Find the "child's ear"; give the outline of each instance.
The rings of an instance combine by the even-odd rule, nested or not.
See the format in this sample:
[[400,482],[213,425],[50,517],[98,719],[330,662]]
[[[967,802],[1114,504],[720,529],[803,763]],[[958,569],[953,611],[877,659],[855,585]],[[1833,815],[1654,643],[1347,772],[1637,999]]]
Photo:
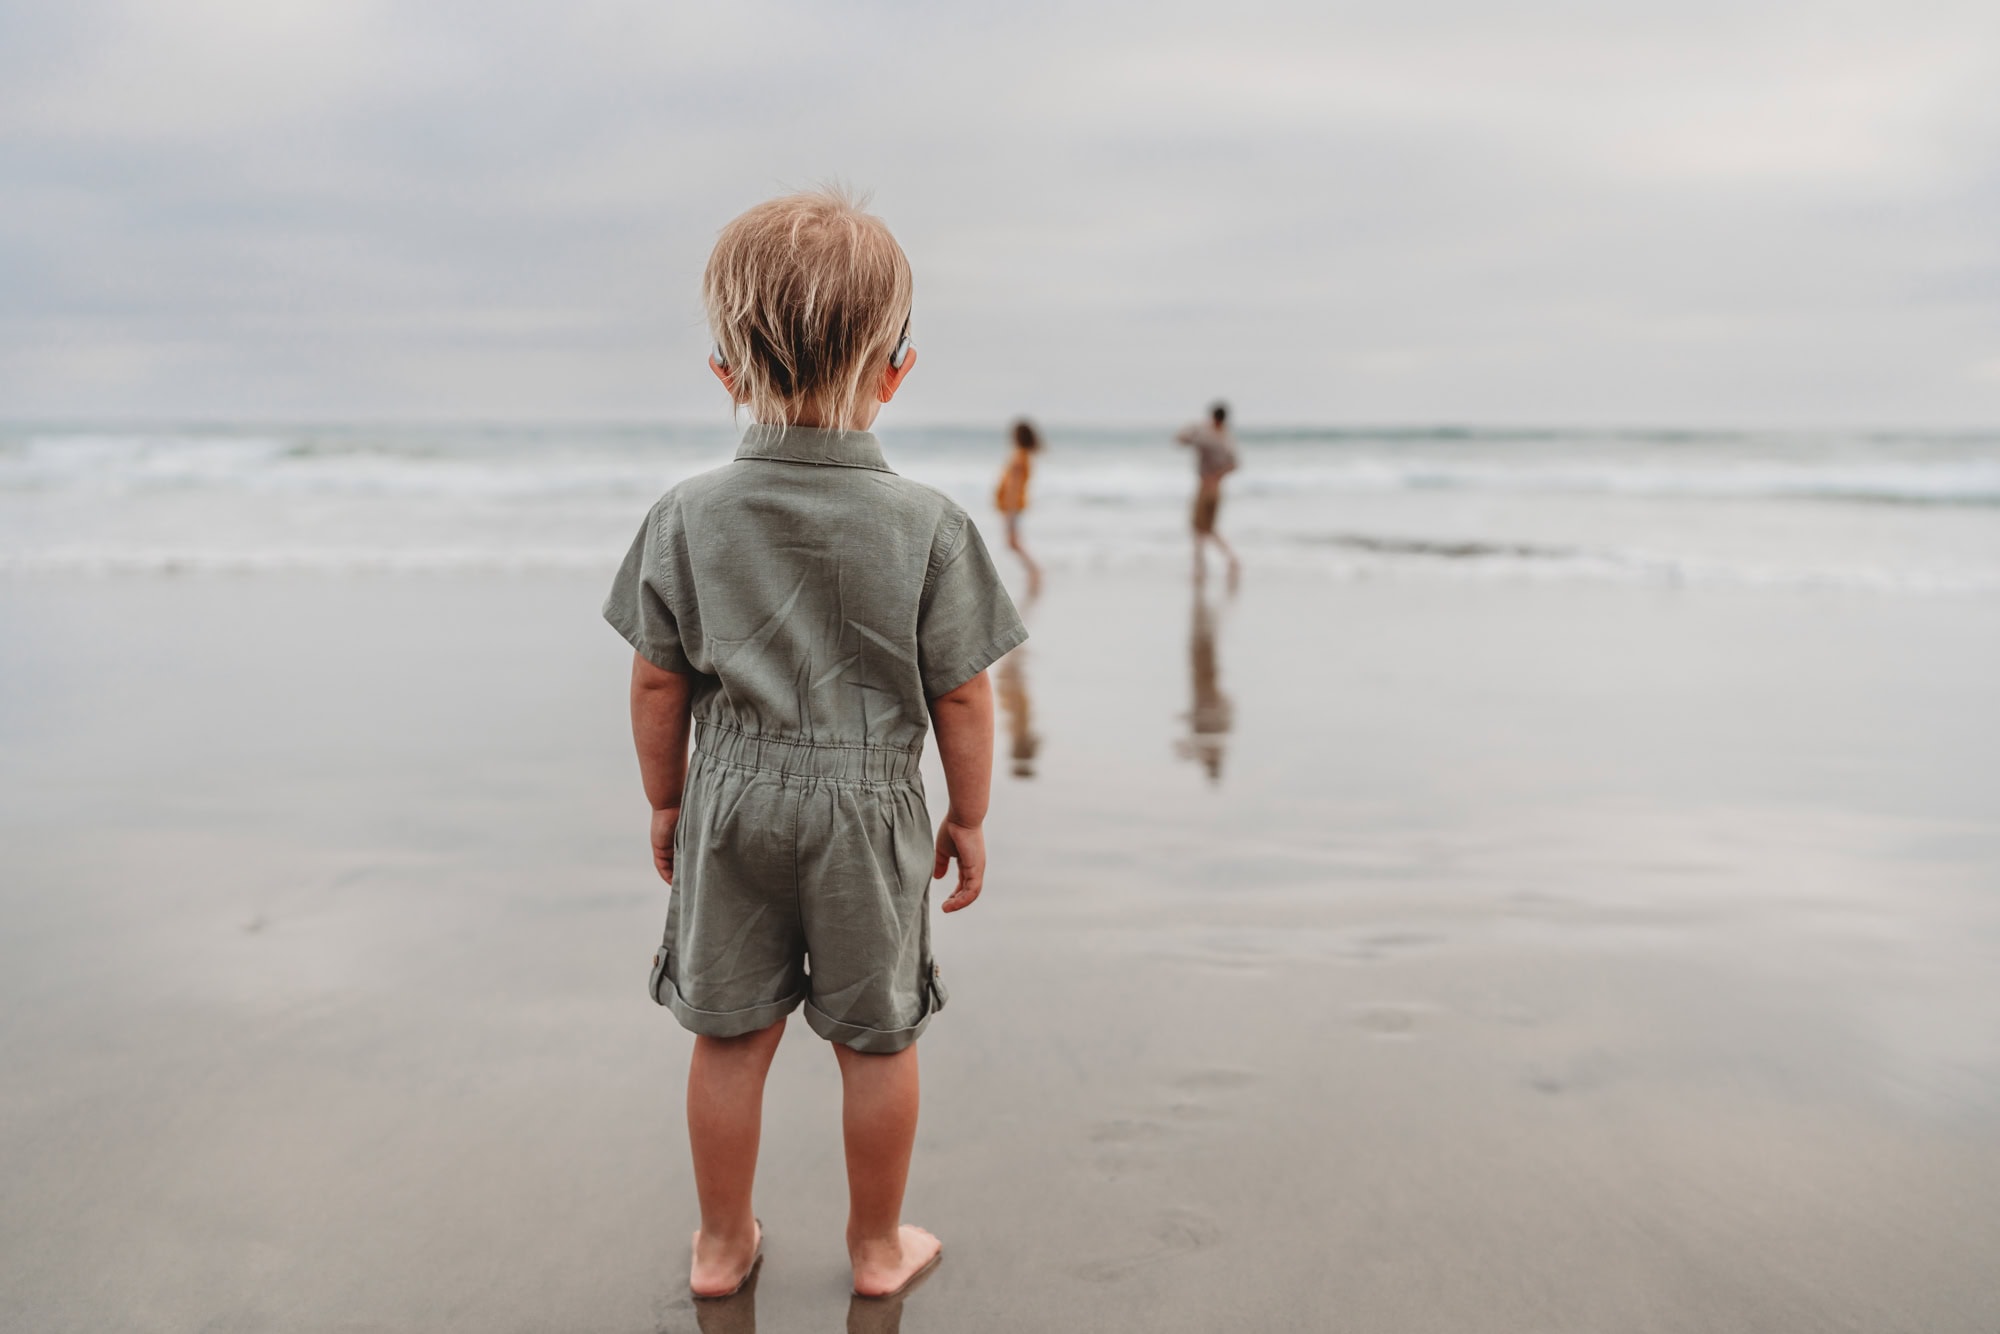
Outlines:
[[732,371],[711,354],[707,361],[708,367],[729,393],[733,402],[740,402]]
[[901,367],[890,365],[885,366],[878,390],[878,401],[884,405],[890,402],[904,380],[914,368],[918,358],[915,348],[911,347],[906,351]]

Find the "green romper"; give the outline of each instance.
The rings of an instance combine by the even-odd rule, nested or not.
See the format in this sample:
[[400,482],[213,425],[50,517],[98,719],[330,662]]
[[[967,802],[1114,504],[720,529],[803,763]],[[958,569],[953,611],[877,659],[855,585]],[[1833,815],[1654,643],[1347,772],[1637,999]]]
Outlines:
[[603,614],[648,662],[692,677],[693,752],[676,837],[675,878],[650,990],[692,1032],[723,1038],[761,1030],[800,1006],[819,1035],[863,1052],[895,1052],[915,1041],[946,997],[930,947],[928,905],[934,843],[919,772],[931,701],[966,683],[1027,636],[969,515],[941,493],[891,472],[872,433],[751,426],[732,463],[677,484],[652,509],[618,573]]

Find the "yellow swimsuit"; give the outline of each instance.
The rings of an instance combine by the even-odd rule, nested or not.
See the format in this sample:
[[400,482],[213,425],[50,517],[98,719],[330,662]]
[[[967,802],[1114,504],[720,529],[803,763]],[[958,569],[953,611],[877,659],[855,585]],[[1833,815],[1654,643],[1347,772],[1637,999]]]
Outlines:
[[1032,463],[1031,451],[1017,447],[1002,476],[995,493],[995,506],[1002,514],[1011,515],[1024,511],[1028,507],[1027,492]]

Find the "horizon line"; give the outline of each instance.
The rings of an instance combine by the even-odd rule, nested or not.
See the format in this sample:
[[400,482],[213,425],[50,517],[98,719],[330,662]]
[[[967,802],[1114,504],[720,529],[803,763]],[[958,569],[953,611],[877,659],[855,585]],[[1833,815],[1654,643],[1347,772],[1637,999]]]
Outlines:
[[[1886,422],[1753,424],[1740,422],[1574,421],[1517,419],[1419,419],[1383,420],[1275,419],[1233,423],[1241,435],[1280,436],[1290,433],[1353,435],[1393,435],[1594,434],[1656,436],[1796,435],[1834,433],[1847,435],[1944,438],[2000,435],[2000,421],[1946,425]],[[687,417],[579,416],[518,417],[358,415],[354,417],[190,414],[66,415],[0,418],[0,431],[122,429],[192,430],[321,429],[469,429],[527,431],[570,429],[641,431],[669,429],[742,430],[752,423]],[[1035,419],[1044,431],[1169,431],[1189,417],[1147,419]],[[886,434],[919,430],[1005,433],[1015,414],[983,419],[934,419],[877,423],[873,431]]]

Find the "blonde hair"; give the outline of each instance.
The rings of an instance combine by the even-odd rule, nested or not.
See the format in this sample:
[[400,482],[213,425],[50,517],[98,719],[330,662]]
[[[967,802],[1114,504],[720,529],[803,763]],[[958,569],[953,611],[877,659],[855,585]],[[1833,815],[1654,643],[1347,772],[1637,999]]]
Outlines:
[[864,210],[865,201],[835,187],[771,199],[741,214],[723,228],[703,274],[703,295],[711,336],[733,379],[735,395],[757,422],[784,425],[807,420],[838,427],[850,419],[907,328],[914,286],[908,260],[884,222]]

